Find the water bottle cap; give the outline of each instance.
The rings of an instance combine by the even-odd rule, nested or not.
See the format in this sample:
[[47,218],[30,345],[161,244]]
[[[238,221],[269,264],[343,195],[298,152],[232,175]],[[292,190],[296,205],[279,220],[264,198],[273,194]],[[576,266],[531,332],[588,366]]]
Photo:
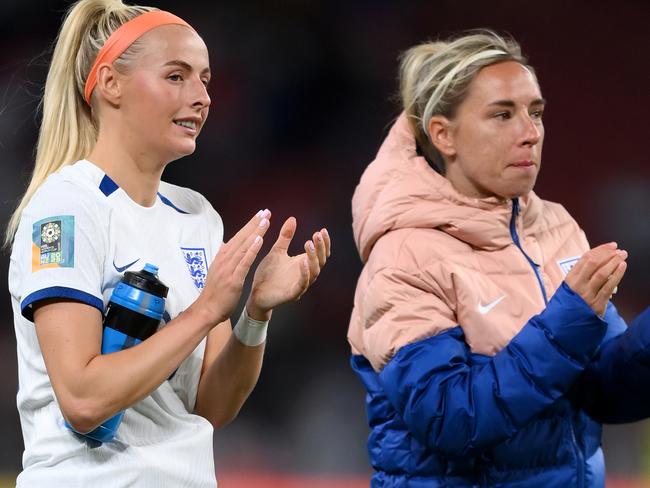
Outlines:
[[159,297],[166,298],[168,293],[168,287],[160,281],[157,274],[159,269],[156,265],[146,263],[144,268],[140,271],[127,271],[124,275],[121,281],[128,285]]

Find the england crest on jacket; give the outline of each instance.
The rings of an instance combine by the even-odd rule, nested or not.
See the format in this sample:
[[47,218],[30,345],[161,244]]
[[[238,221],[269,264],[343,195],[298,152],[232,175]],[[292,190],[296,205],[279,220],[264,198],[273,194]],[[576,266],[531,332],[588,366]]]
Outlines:
[[566,277],[573,267],[579,260],[581,256],[574,256],[566,258],[557,261],[558,265]]
[[181,248],[188,270],[193,281],[198,290],[201,291],[204,287],[207,274],[207,260],[206,253],[204,248]]

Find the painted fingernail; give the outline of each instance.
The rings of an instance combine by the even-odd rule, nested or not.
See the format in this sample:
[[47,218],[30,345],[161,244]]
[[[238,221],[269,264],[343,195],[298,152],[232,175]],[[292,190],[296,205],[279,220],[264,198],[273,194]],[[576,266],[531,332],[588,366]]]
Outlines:
[[259,226],[261,228],[265,228],[268,224],[269,222],[267,218],[264,218],[260,221]]
[[309,241],[308,246],[310,250],[310,251],[314,252],[315,251],[315,247],[313,242],[311,241]]

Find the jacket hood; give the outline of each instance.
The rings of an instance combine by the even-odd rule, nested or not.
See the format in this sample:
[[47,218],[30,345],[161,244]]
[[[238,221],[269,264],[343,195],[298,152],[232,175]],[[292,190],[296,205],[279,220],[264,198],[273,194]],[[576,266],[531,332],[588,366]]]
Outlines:
[[[417,154],[415,140],[406,116],[403,112],[396,121],[378,152],[375,160],[366,168],[356,189],[352,201],[353,229],[355,241],[362,261],[366,262],[374,245],[381,236],[390,231],[406,228],[428,228],[441,230],[454,237],[475,247],[486,249],[499,249],[511,244],[510,225],[513,203],[494,197],[479,199],[468,197],[457,192],[448,180],[431,168],[426,160]],[[542,201],[531,192],[518,200],[524,228],[530,229],[541,213]]]

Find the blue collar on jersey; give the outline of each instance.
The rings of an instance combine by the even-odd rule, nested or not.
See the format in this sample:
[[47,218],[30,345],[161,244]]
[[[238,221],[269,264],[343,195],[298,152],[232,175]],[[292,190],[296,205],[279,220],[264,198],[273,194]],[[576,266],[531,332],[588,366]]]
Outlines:
[[[99,188],[105,196],[109,196],[120,187],[107,175],[104,176],[100,183]],[[173,208],[180,213],[185,214],[190,213],[179,208],[175,205],[167,198],[158,192],[159,197],[163,203]]]

